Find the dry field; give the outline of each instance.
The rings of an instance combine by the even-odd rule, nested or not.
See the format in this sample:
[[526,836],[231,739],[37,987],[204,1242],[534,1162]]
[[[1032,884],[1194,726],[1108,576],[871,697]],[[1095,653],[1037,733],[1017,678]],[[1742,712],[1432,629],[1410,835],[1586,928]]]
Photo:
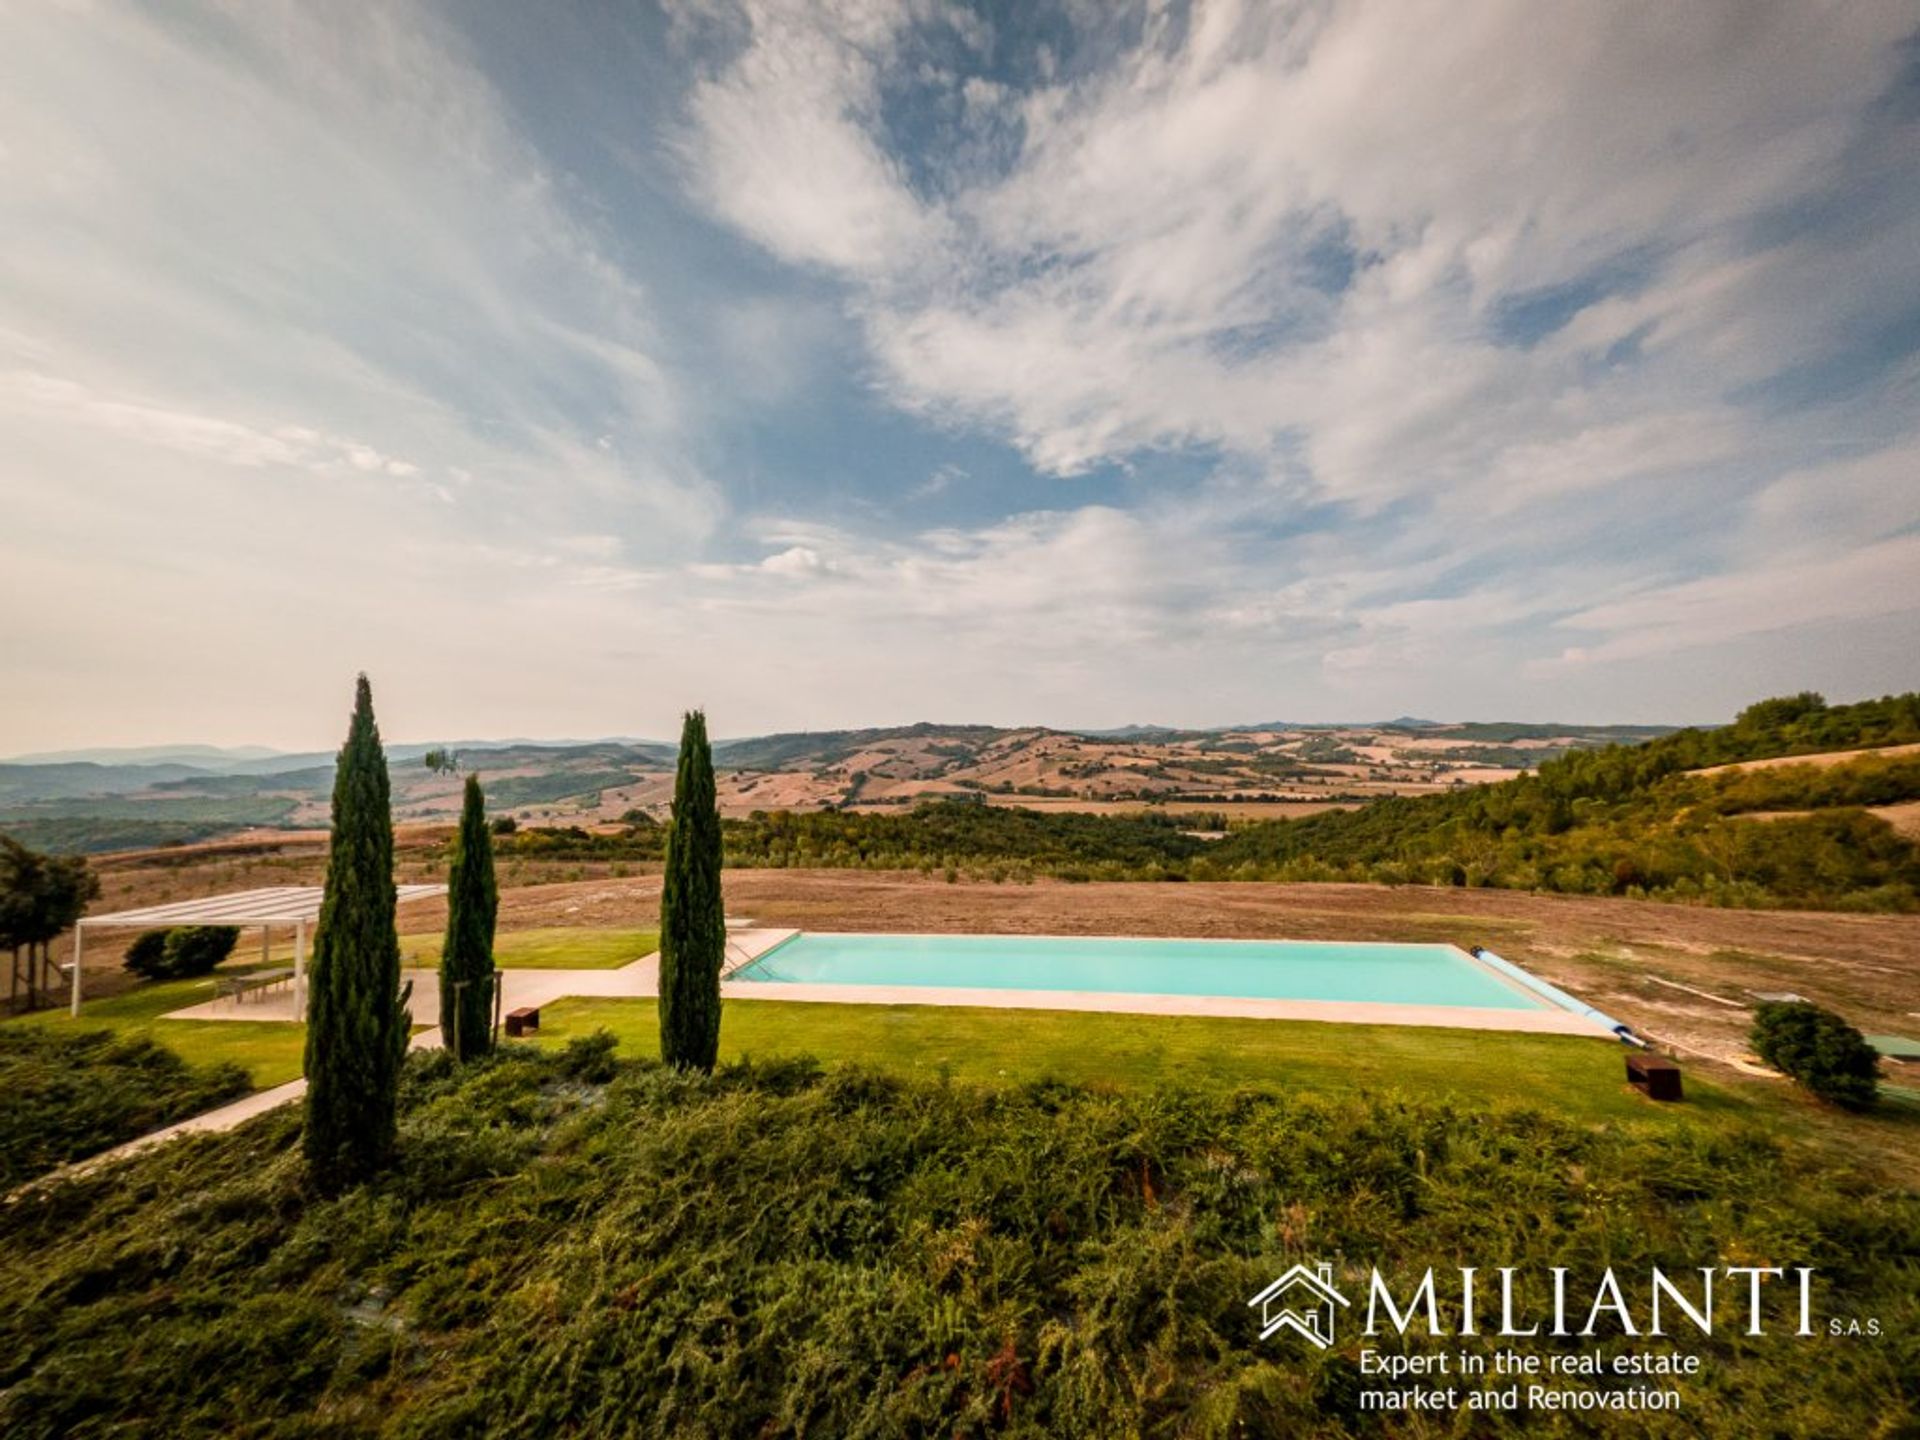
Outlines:
[[1904,744],[1808,754],[1790,755],[1699,768],[1687,773],[1709,775],[1737,769],[1765,769],[1806,765],[1822,768],[1838,765],[1864,756],[1893,757],[1920,752],[1920,744]]
[[[717,796],[723,814],[744,815],[756,810],[809,810],[827,805],[884,810],[947,796],[985,795],[991,802],[1096,812],[1138,809],[1153,802],[1263,816],[1297,814],[1380,794],[1418,794],[1512,778],[1519,770],[1485,760],[1485,747],[1442,735],[1359,727],[1307,730],[1275,728],[1130,738],[1092,737],[1042,729],[977,732],[960,727],[873,733],[857,745],[823,735],[817,750],[801,746],[761,765],[722,759]],[[664,767],[583,797],[520,809],[524,818],[608,822],[635,807],[663,814],[671,796],[672,772]],[[458,800],[450,786],[428,784],[416,794],[410,786],[403,813],[419,816],[443,813]],[[1542,755],[1555,754],[1574,737],[1519,742],[1507,749]]]

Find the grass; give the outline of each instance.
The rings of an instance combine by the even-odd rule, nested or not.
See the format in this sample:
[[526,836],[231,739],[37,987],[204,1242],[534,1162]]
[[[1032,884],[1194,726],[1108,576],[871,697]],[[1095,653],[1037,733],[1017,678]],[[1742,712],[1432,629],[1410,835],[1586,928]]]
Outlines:
[[[1439,1099],[1180,1086],[967,1085],[768,1060],[699,1078],[591,1051],[517,1046],[478,1066],[419,1056],[406,1067],[398,1166],[372,1184],[326,1199],[304,1181],[296,1113],[276,1112],[228,1135],[190,1140],[0,1211],[0,1431],[23,1440],[78,1434],[733,1436],[1302,1436],[1534,1433],[1738,1440],[1753,1436],[1905,1435],[1920,1421],[1920,1203],[1736,1123],[1723,1129],[1571,1124],[1533,1105],[1458,1106]],[[1246,1298],[1294,1262],[1326,1259],[1347,1294],[1364,1294],[1371,1265],[1406,1289],[1426,1267],[1511,1265],[1536,1316],[1553,1266],[1566,1266],[1580,1295],[1611,1265],[1643,1316],[1649,1265],[1817,1265],[1819,1313],[1880,1319],[1876,1338],[1795,1338],[1785,1296],[1767,1297],[1768,1332],[1750,1337],[1730,1304],[1712,1336],[1632,1340],[1608,1318],[1581,1351],[1600,1357],[1668,1348],[1702,1358],[1677,1413],[1523,1414],[1482,1427],[1363,1412],[1362,1351],[1566,1354],[1564,1340],[1428,1337],[1369,1341],[1349,1318],[1325,1353],[1284,1336],[1264,1341]],[[1613,1389],[1606,1381],[1550,1381],[1548,1389]],[[1461,1378],[1467,1392],[1507,1381]]]
[[[830,1063],[852,1059],[904,1076],[1019,1083],[1048,1079],[1110,1088],[1177,1084],[1211,1088],[1263,1085],[1327,1096],[1390,1092],[1445,1097],[1462,1104],[1494,1106],[1522,1099],[1570,1122],[1667,1128],[1747,1123],[1853,1162],[1865,1158],[1902,1184],[1920,1185],[1920,1095],[1890,1086],[1878,1111],[1856,1117],[1816,1105],[1783,1083],[1725,1076],[1715,1083],[1690,1070],[1684,1106],[1656,1106],[1624,1083],[1621,1049],[1602,1040],[1430,1028],[952,1007],[848,1005],[728,1000],[722,1024],[722,1056],[761,1059],[810,1055]],[[303,1072],[304,1029],[284,1022],[164,1020],[165,1014],[212,997],[209,979],[145,983],[112,998],[88,1002],[77,1023],[62,1010],[43,1011],[8,1023],[152,1038],[198,1065],[227,1061],[243,1066],[257,1089],[277,1085]],[[567,998],[543,1007],[542,1044],[553,1045],[603,1029],[617,1036],[623,1055],[652,1057],[658,1054],[657,1007],[651,999]],[[651,932],[535,930],[503,936],[521,957],[620,956],[651,943]]]
[[[1250,1019],[902,1005],[855,1005],[728,999],[723,1008],[721,1047],[723,1057],[765,1059],[810,1054],[826,1062],[856,1060],[905,1076],[1020,1082],[1049,1079],[1081,1084],[1137,1086],[1163,1082],[1218,1087],[1264,1084],[1321,1093],[1396,1090],[1490,1101],[1522,1095],[1576,1119],[1601,1120],[1643,1117],[1650,1104],[1625,1085],[1619,1045],[1595,1039],[1394,1026],[1337,1025]],[[568,998],[542,1008],[541,1041],[555,1044],[604,1028],[617,1036],[622,1055],[658,1057],[657,1005],[652,999]]]
[[[1631,1125],[1657,1130],[1751,1125],[1843,1161],[1878,1165],[1894,1182],[1920,1186],[1920,1100],[1890,1088],[1877,1112],[1855,1116],[1817,1104],[1783,1082],[1727,1077],[1716,1082],[1688,1073],[1684,1104],[1656,1105],[1625,1083],[1622,1047],[1600,1039],[1417,1027],[950,1007],[850,1005],[729,999],[723,1011],[721,1054],[726,1059],[814,1056],[826,1062],[857,1061],[905,1076],[1016,1083],[1051,1080],[1105,1087],[1174,1084],[1219,1089],[1258,1085],[1332,1097],[1366,1093],[1412,1094],[1489,1108],[1523,1101],[1573,1123]],[[616,1036],[622,1055],[658,1057],[657,1006],[651,999],[567,998],[542,1008],[541,1043],[554,1046],[603,1028]]]
[[[235,1063],[247,1071],[254,1088],[269,1088],[298,1077],[303,1069],[305,1026],[273,1021],[188,1021],[163,1019],[168,1013],[215,998],[213,980],[204,978],[142,983],[116,996],[86,1002],[77,1020],[63,1008],[36,1012],[11,1019],[5,1024],[43,1027],[60,1034],[107,1030],[123,1037],[144,1037],[156,1040],[195,1064]],[[245,973],[251,967],[227,965],[221,973]]]
[[241,1095],[250,1087],[245,1074],[233,1066],[191,1066],[169,1049],[148,1039],[99,1031],[57,1031],[45,1026],[0,1026],[0,1160],[0,1194],[65,1162],[81,1159]]
[[[651,954],[658,948],[658,932],[643,929],[550,927],[498,933],[495,943],[495,964],[502,969],[615,969]],[[405,964],[426,968],[437,967],[442,938],[439,932],[401,936],[402,957]]]

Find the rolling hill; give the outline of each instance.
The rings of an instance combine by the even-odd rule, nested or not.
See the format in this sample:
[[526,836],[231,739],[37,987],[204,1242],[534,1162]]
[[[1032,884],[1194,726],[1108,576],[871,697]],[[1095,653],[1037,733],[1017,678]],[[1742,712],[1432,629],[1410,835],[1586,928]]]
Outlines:
[[[943,798],[1050,810],[1127,811],[1151,805],[1201,805],[1243,818],[1305,814],[1389,796],[1438,793],[1507,779],[1554,757],[1621,739],[1618,728],[1569,725],[1455,725],[1397,722],[1375,725],[1277,725],[1190,732],[1135,725],[1109,732],[935,724],[734,738],[715,745],[723,812],[840,809],[881,811]],[[332,756],[178,746],[85,752],[0,764],[0,826],[29,843],[84,850],[148,846],[219,837],[259,826],[298,829],[325,825],[332,774]],[[661,743],[616,740],[596,742],[468,742],[453,745],[463,768],[483,774],[495,812],[534,822],[612,823],[637,810],[663,819],[671,798],[673,749]],[[389,747],[397,821],[449,821],[459,805],[460,775],[431,771],[420,760],[434,745],[415,743]]]

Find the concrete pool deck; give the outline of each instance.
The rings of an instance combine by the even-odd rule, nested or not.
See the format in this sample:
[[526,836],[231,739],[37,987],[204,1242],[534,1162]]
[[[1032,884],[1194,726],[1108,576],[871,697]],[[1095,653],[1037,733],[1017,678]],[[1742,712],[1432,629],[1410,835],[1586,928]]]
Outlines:
[[[733,976],[802,932],[766,927],[731,931],[721,987],[723,998],[808,1003],[957,1006],[981,1008],[1058,1010],[1411,1026],[1612,1037],[1609,1029],[1590,1018],[1554,1005],[1527,1009],[1343,1000],[1280,999],[1205,995],[1151,994],[1111,991],[1020,989],[740,980]],[[503,969],[503,1010],[543,1006],[565,998],[654,998],[658,991],[658,954],[649,955],[614,970]],[[294,998],[288,988],[253,999],[216,999],[168,1014],[167,1019],[295,1023]],[[402,973],[415,986],[410,1004],[415,1015],[430,1020],[438,1014],[438,972],[420,968]],[[438,1045],[437,1030],[418,1038]]]
[[[1459,956],[1535,1002],[1533,1009],[1341,1000],[1279,999],[1252,997],[1139,993],[1116,991],[1022,989],[882,984],[849,984],[735,979],[730,978],[801,932],[785,930],[766,940],[723,971],[722,996],[727,999],[789,1001],[799,1003],[950,1006],[1391,1025],[1618,1038],[1614,1030],[1590,1017],[1541,1002],[1541,997],[1465,950],[1452,947]],[[1135,939],[1130,936],[1035,936],[1021,939]]]
[[823,984],[791,982],[725,981],[722,998],[844,1004],[919,1005],[1078,1011],[1438,1027],[1616,1038],[1611,1030],[1585,1017],[1557,1009],[1530,1010],[1344,1001],[1285,1000],[1233,997],[1137,994],[1114,992],[983,989],[952,987]]

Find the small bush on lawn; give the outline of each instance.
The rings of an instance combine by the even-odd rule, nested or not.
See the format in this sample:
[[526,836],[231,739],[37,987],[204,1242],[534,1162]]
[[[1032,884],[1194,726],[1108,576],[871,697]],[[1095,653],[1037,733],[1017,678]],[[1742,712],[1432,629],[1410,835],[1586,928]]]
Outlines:
[[129,949],[124,962],[125,968],[148,979],[182,979],[207,974],[231,954],[238,939],[239,929],[228,926],[193,926],[143,932]]
[[165,949],[171,930],[162,928],[142,932],[129,946],[124,959],[124,968],[145,978],[157,978],[163,969]]
[[1841,1017],[1810,1002],[1766,1002],[1758,1007],[1750,1039],[1757,1054],[1820,1098],[1850,1110],[1871,1107],[1878,1099],[1878,1055],[1858,1030]]

